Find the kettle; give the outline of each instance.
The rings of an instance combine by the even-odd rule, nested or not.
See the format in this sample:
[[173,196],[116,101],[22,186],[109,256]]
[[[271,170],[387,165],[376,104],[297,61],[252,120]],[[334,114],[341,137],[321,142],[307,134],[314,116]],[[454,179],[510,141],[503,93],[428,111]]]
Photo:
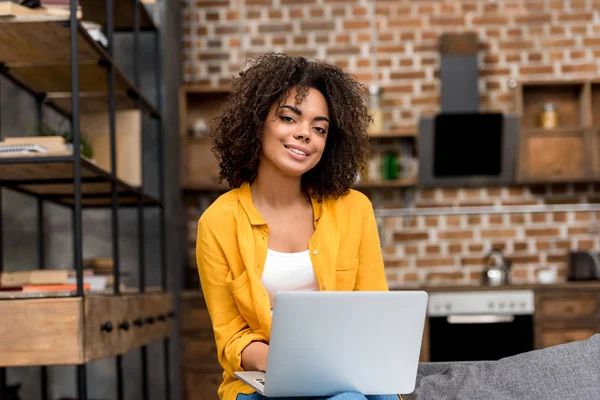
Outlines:
[[485,261],[485,268],[482,275],[482,284],[492,286],[504,285],[509,283],[509,276],[511,267],[511,263],[506,259],[501,251],[497,249],[491,249],[486,255],[484,259]]

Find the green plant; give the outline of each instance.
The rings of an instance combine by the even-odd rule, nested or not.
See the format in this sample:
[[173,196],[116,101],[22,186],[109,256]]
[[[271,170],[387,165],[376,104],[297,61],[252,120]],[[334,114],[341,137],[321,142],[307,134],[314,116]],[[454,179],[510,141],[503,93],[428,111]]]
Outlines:
[[[73,135],[70,130],[65,132],[61,133],[51,128],[45,124],[42,124],[40,131],[35,130],[31,129],[29,133],[31,137],[32,136],[60,136],[64,138],[66,143],[73,144]],[[93,150],[90,143],[87,139],[85,134],[82,132],[80,137],[81,153],[84,157],[93,158]]]

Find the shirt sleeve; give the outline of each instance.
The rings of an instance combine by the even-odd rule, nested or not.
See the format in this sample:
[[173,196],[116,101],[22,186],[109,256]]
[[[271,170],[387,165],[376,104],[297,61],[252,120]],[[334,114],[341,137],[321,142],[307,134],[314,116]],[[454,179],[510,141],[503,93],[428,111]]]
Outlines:
[[375,217],[372,205],[369,199],[365,196],[361,202],[362,220],[362,228],[359,249],[359,262],[355,290],[360,291],[389,291],[385,273],[380,241]]
[[226,258],[213,233],[207,225],[203,224],[201,219],[198,224],[196,251],[197,263],[202,290],[211,320],[216,342],[219,363],[228,374],[232,375],[237,371],[243,371],[242,365],[241,354],[245,347],[252,342],[257,341],[268,342],[263,334],[257,334],[252,331],[240,313],[227,283],[226,279],[229,273],[229,267]]

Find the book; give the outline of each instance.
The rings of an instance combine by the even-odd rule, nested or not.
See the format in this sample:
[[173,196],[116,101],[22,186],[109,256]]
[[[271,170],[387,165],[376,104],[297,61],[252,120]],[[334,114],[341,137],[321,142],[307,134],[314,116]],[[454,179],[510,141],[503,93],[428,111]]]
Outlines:
[[[77,285],[73,284],[59,284],[55,285],[28,285],[12,286],[0,287],[0,291],[5,292],[21,291],[26,292],[38,292],[61,291],[72,291],[77,290]],[[83,288],[85,290],[91,289],[91,285],[84,283]]]
[[51,284],[65,284],[69,278],[69,270],[30,270],[28,271],[20,271],[2,272],[0,275],[0,287],[10,286],[36,285]]

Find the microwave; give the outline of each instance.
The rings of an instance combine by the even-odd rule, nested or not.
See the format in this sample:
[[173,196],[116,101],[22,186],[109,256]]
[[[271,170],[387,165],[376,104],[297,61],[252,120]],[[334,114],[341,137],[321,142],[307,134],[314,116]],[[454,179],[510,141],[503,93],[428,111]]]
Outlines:
[[571,251],[568,256],[568,281],[579,281],[600,280],[600,252],[594,251]]
[[418,143],[419,165],[419,185],[425,187],[499,186],[512,184],[515,180],[515,172],[518,152],[519,118],[517,114],[476,112],[463,112],[461,113],[442,113],[432,116],[421,117],[419,121]]

